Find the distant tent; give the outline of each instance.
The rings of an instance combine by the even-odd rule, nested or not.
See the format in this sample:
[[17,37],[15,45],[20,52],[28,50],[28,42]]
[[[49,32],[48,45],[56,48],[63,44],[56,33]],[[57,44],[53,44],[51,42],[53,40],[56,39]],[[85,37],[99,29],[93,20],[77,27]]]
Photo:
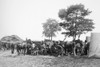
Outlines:
[[100,57],[100,33],[91,33],[91,37],[89,50],[89,57]]
[[3,37],[0,41],[2,42],[9,43],[20,43],[24,41],[19,37],[17,35],[13,35],[11,36],[7,36]]

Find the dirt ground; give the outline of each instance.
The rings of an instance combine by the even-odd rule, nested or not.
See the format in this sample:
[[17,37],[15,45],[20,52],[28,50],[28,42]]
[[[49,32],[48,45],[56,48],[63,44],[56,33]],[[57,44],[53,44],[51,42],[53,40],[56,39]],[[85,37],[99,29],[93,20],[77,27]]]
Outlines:
[[87,58],[83,57],[85,58],[79,58],[78,56],[78,58],[66,56],[62,57],[58,57],[48,56],[36,56],[24,55],[26,56],[22,55],[18,56],[15,52],[15,54],[11,54],[10,51],[0,51],[0,67],[100,67],[100,59],[95,59],[97,58],[93,59],[95,58]]

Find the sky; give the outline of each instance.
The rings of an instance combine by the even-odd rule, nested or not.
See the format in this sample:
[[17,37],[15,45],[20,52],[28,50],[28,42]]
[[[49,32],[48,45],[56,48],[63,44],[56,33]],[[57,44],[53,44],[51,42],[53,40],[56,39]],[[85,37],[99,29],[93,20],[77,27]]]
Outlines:
[[[43,30],[42,23],[45,23],[48,18],[52,18],[55,19],[60,22],[61,20],[58,16],[58,14],[59,10],[64,8],[65,9],[69,6],[75,4],[84,4],[85,8],[90,10],[91,11],[93,12],[87,17],[94,20],[93,21],[95,24],[95,29],[91,32],[100,32],[100,24],[99,19],[100,11],[99,4],[100,4],[99,0],[0,0],[0,38],[4,37],[5,36],[13,35],[17,35],[21,38],[24,39],[29,38],[33,40],[43,40],[45,38],[42,33]],[[64,39],[64,35],[63,34],[62,36],[60,31],[54,39],[57,40],[62,40]],[[84,36],[80,37],[84,39],[85,39],[85,36],[89,36],[91,34],[89,33]]]

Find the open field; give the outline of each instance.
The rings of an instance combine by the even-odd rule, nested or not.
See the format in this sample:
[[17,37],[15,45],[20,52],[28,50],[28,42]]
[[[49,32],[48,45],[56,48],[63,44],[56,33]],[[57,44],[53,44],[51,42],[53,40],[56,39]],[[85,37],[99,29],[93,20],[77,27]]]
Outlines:
[[64,56],[65,57],[60,57],[46,56],[34,56],[24,55],[26,56],[22,55],[19,56],[15,54],[11,54],[10,51],[3,51],[5,52],[1,51],[0,52],[0,67],[100,67],[100,59],[86,58],[79,58]]

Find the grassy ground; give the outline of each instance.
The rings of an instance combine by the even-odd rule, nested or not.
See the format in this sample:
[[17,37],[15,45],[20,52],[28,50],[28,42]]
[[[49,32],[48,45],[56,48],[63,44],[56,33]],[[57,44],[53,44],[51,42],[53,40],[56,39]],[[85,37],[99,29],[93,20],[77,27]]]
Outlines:
[[0,67],[100,67],[100,59],[92,58],[80,57],[82,58],[77,57],[76,59],[76,57],[72,57],[68,56],[60,57],[46,56],[34,56],[24,55],[26,56],[22,55],[19,56],[15,54],[11,54],[10,51],[3,51],[5,52],[1,51],[0,52]]

